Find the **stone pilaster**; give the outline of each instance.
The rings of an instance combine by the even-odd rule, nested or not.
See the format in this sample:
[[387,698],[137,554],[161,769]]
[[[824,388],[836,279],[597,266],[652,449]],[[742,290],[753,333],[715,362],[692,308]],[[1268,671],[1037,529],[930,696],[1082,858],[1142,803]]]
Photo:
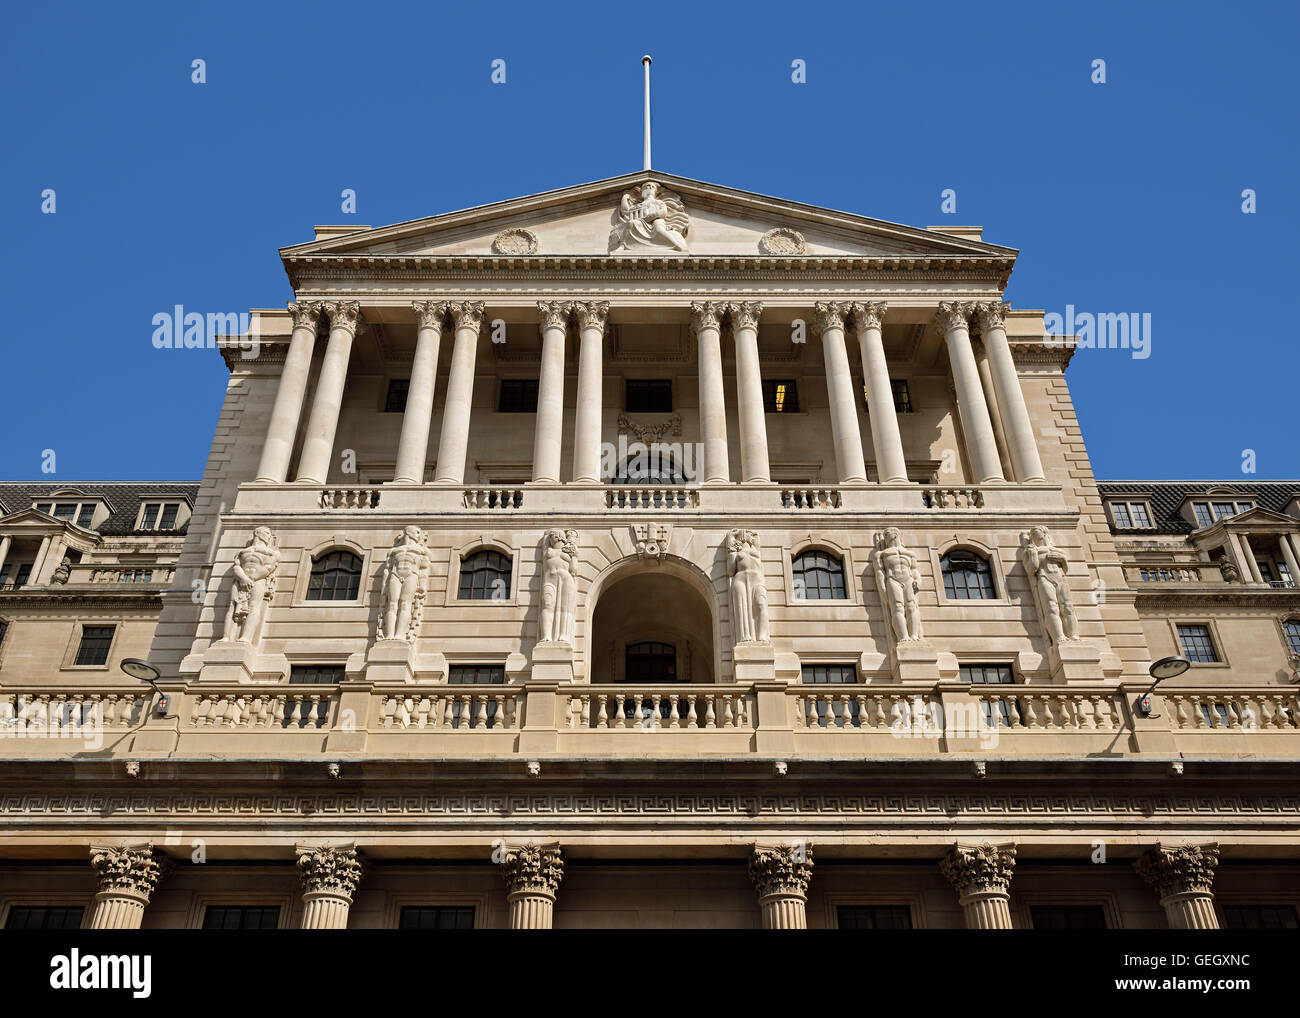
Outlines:
[[155,851],[151,843],[129,846],[91,845],[90,861],[96,877],[98,888],[90,926],[94,929],[140,929],[144,910],[156,888],[171,867],[168,859]]
[[552,929],[554,903],[564,872],[562,853],[558,846],[545,846],[530,843],[507,850],[502,866],[508,894],[510,929]]
[[964,912],[965,924],[968,929],[1012,929],[1009,905],[1009,888],[1015,864],[1016,848],[1011,844],[994,845],[986,842],[979,845],[956,845],[940,862],[941,871],[955,889]]
[[363,868],[354,845],[297,846],[297,866],[302,884],[304,909],[301,929],[346,929],[352,897],[363,875]]
[[811,843],[798,843],[778,846],[755,846],[749,859],[748,872],[757,893],[764,929],[807,929],[806,901],[813,868]]
[[1144,881],[1156,892],[1172,929],[1219,929],[1219,924],[1213,905],[1212,885],[1219,857],[1218,844],[1167,846],[1159,843],[1136,861],[1135,868]]

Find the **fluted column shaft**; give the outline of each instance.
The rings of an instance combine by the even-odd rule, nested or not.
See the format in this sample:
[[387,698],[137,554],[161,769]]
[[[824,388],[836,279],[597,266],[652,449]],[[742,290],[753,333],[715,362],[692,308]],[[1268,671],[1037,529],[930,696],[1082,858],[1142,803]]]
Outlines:
[[815,308],[822,341],[829,405],[839,481],[845,483],[865,481],[866,477],[857,406],[858,402],[848,360],[844,332],[844,320],[850,308],[847,304],[818,303]]
[[720,334],[722,317],[726,309],[724,304],[706,302],[692,304],[692,314],[698,350],[699,400],[700,433],[703,446],[703,480],[707,483],[727,482],[730,478],[726,428],[725,395],[722,367]]
[[603,340],[609,305],[605,302],[579,302],[573,308],[579,326],[580,342],[574,436],[573,479],[578,482],[594,483],[600,481],[600,456],[603,403]]
[[971,312],[971,305],[962,303],[940,303],[937,317],[944,332],[958,405],[958,411],[977,482],[998,482],[1003,480],[990,414],[984,396],[969,334],[968,318]]
[[298,869],[303,889],[303,913],[301,923],[301,929],[346,929],[352,898],[363,876],[363,866],[353,844],[336,846],[324,845],[310,846],[301,844],[296,847]]
[[141,927],[144,911],[169,864],[165,857],[155,853],[151,843],[132,846],[92,845],[90,851],[91,866],[95,873],[98,887],[90,927],[94,929],[137,929]]
[[763,306],[755,301],[728,305],[735,346],[742,482],[766,483],[770,481],[770,468],[766,430],[766,421],[757,340],[759,319]]
[[510,929],[551,929],[553,925],[554,896],[538,892],[513,892],[508,895]]
[[1159,843],[1138,859],[1134,865],[1141,878],[1157,893],[1171,929],[1219,929],[1219,922],[1213,906],[1212,885],[1219,858],[1218,845],[1212,843],[1203,845],[1167,846]]
[[436,464],[437,482],[463,484],[470,423],[477,346],[485,307],[482,302],[449,303],[455,326],[455,337]]
[[902,483],[908,480],[906,465],[889,372],[882,339],[882,321],[887,308],[886,304],[866,302],[853,305],[853,317],[857,332],[868,396],[868,412],[878,480],[883,483]]
[[564,395],[564,364],[567,320],[571,304],[563,302],[538,302],[541,317],[542,347],[534,444],[532,480],[540,482],[558,482],[560,478]]
[[298,482],[322,484],[327,480],[347,377],[351,349],[360,318],[359,302],[354,301],[324,302],[323,307],[330,320],[330,337],[321,368],[305,433],[305,438],[297,478]]
[[752,850],[748,866],[748,873],[757,893],[764,929],[807,929],[806,901],[813,868],[811,844],[797,843],[787,845],[757,846]]
[[543,846],[530,843],[508,849],[502,862],[502,870],[508,893],[510,929],[548,929],[552,927],[554,903],[564,872],[562,853],[558,846]]
[[940,862],[941,871],[953,886],[963,910],[965,924],[968,929],[1012,929],[1009,901],[1009,887],[1015,864],[1016,849],[1013,845],[983,843],[979,845],[956,845]]
[[436,372],[440,347],[442,324],[447,306],[446,302],[422,301],[412,305],[418,316],[417,344],[413,360],[397,455],[395,478],[396,483],[423,483],[424,479],[433,402],[436,388]]
[[1005,331],[1005,315],[1010,305],[1000,302],[988,302],[978,305],[984,345],[986,349],[998,406],[1001,411],[1003,427],[1016,480],[1023,482],[1044,481],[1045,477],[1034,433],[1032,420],[1026,405],[1019,377]]
[[90,929],[141,929],[144,911],[148,903],[148,898],[142,895],[124,891],[98,892],[95,896],[95,906],[90,922]]
[[303,912],[301,929],[346,929],[351,902],[351,898],[329,893],[309,893],[303,895]]
[[256,478],[258,482],[282,483],[286,480],[308,383],[318,323],[322,309],[319,302],[291,303],[287,305],[293,320],[293,329],[279,380]]

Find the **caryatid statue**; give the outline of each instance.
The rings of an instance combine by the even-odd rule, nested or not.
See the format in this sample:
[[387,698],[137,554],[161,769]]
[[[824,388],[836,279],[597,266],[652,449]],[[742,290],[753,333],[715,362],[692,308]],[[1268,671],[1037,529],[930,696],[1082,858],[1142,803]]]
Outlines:
[[920,608],[917,596],[921,585],[921,577],[916,556],[902,545],[900,531],[896,528],[889,528],[875,535],[871,563],[880,602],[889,615],[896,642],[920,641],[922,637]]
[[735,643],[757,642],[770,643],[767,595],[757,532],[735,528],[730,533],[727,544],[727,555]]
[[277,538],[268,527],[257,527],[245,547],[237,553],[231,570],[233,577],[232,593],[225,624],[224,640],[256,645],[259,641],[267,610],[276,588],[276,574],[280,558]]
[[1031,582],[1041,621],[1048,630],[1054,644],[1078,639],[1077,621],[1066,576],[1068,569],[1068,560],[1063,551],[1054,545],[1046,528],[1036,525],[1027,535],[1022,534],[1021,558]]
[[683,252],[688,251],[686,236],[690,228],[690,220],[681,201],[670,194],[659,195],[659,184],[648,180],[640,186],[640,200],[636,201],[630,192],[624,194],[620,201],[617,216],[618,221],[611,232],[610,251],[637,246],[667,246]]
[[578,552],[576,530],[550,529],[544,534],[542,556],[542,597],[540,641],[573,645],[577,592],[576,571]]
[[412,525],[406,527],[397,535],[381,569],[380,583],[382,595],[382,604],[377,627],[377,639],[395,639],[414,641],[418,635],[422,618],[422,609],[428,582],[432,569],[432,555],[425,543],[425,535],[420,527]]

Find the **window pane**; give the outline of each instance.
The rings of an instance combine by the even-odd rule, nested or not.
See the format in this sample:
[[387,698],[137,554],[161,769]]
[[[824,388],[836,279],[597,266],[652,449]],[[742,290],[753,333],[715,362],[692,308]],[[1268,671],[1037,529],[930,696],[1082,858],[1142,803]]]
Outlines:
[[6,930],[63,930],[80,928],[83,914],[83,907],[33,906],[15,906],[10,908],[5,924]]
[[625,681],[632,683],[651,684],[676,682],[676,648],[673,644],[651,641],[627,644],[625,655]]
[[1213,505],[1214,514],[1216,518],[1230,517],[1235,515],[1235,506],[1233,502],[1215,502]]
[[234,930],[260,930],[277,928],[279,911],[279,906],[208,906],[204,914],[203,929]]
[[58,519],[70,521],[75,518],[78,507],[77,503],[59,503],[54,506],[53,516]]
[[1150,517],[1147,510],[1147,506],[1143,503],[1132,503],[1131,508],[1134,526],[1140,528],[1150,528],[1151,524]]
[[461,562],[458,597],[464,600],[507,600],[510,594],[512,566],[511,561],[498,551],[485,550],[475,553]]
[[792,566],[795,600],[844,599],[846,595],[843,568],[839,558],[827,552],[814,550],[802,553],[796,557]]
[[536,413],[538,399],[539,383],[538,379],[503,379],[500,384],[500,394],[498,411],[504,413]]
[[1126,529],[1132,526],[1127,505],[1124,503],[1113,503],[1111,507],[1116,527],[1120,529]]
[[106,665],[115,627],[113,626],[84,626],[74,664],[79,665]]
[[1300,620],[1291,619],[1284,622],[1283,628],[1291,653],[1300,654]]
[[953,599],[993,599],[995,595],[989,563],[984,558],[970,551],[958,550],[947,553],[940,561],[946,595]]
[[82,504],[79,511],[77,520],[78,526],[89,529],[94,517],[96,507],[93,502],[88,504]]
[[797,382],[792,379],[763,379],[762,387],[765,411],[769,413],[797,413],[799,409]]
[[1202,663],[1217,662],[1218,660],[1208,626],[1204,625],[1178,625],[1177,630],[1184,654],[1189,661]]
[[837,906],[837,925],[839,929],[882,929],[899,930],[912,928],[910,909],[906,906],[880,905],[874,906],[856,905],[846,906]]
[[505,682],[505,670],[503,665],[488,665],[461,665],[451,666],[449,670],[449,684],[458,684],[475,685],[484,684],[501,684]]
[[672,384],[670,379],[627,379],[625,385],[625,404],[627,412],[672,412]]
[[802,681],[807,684],[856,684],[858,680],[855,664],[814,664],[802,666]]
[[473,906],[402,906],[400,916],[398,929],[430,930],[465,930],[473,928],[474,910]]
[[290,684],[335,684],[345,681],[346,677],[345,665],[293,665],[290,670]]
[[390,379],[386,396],[384,409],[384,413],[401,413],[405,410],[409,389],[409,379]]
[[179,510],[179,504],[165,504],[163,505],[159,523],[159,530],[174,530]]
[[141,528],[146,530],[150,529],[154,529],[159,511],[161,507],[159,503],[147,503],[144,508],[141,523]]
[[899,413],[911,413],[913,409],[908,382],[902,379],[892,379],[891,384],[895,409]]
[[1101,905],[1073,905],[1069,906],[1031,906],[1031,924],[1034,929],[1050,929],[1055,930],[1072,929],[1102,930],[1107,928],[1104,911]]
[[313,562],[307,595],[307,600],[355,600],[359,593],[362,563],[359,557],[349,552],[337,551],[325,554]]
[[1194,503],[1194,511],[1198,525],[1202,527],[1210,525],[1215,521],[1209,507],[1208,503]]

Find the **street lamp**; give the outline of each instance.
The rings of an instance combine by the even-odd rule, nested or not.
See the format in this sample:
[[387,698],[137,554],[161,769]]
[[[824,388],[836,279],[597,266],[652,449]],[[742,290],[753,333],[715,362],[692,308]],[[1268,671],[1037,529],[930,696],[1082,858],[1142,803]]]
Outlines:
[[1136,713],[1144,717],[1152,717],[1150,696],[1160,682],[1182,675],[1191,667],[1191,663],[1186,658],[1174,655],[1162,658],[1151,664],[1149,668],[1149,674],[1153,677],[1153,681],[1146,691],[1137,698],[1134,705]]
[[121,670],[126,674],[138,680],[148,683],[158,695],[159,700],[154,709],[160,716],[165,716],[168,705],[168,699],[166,695],[156,684],[160,676],[160,671],[145,660],[134,658],[123,658],[120,663]]

